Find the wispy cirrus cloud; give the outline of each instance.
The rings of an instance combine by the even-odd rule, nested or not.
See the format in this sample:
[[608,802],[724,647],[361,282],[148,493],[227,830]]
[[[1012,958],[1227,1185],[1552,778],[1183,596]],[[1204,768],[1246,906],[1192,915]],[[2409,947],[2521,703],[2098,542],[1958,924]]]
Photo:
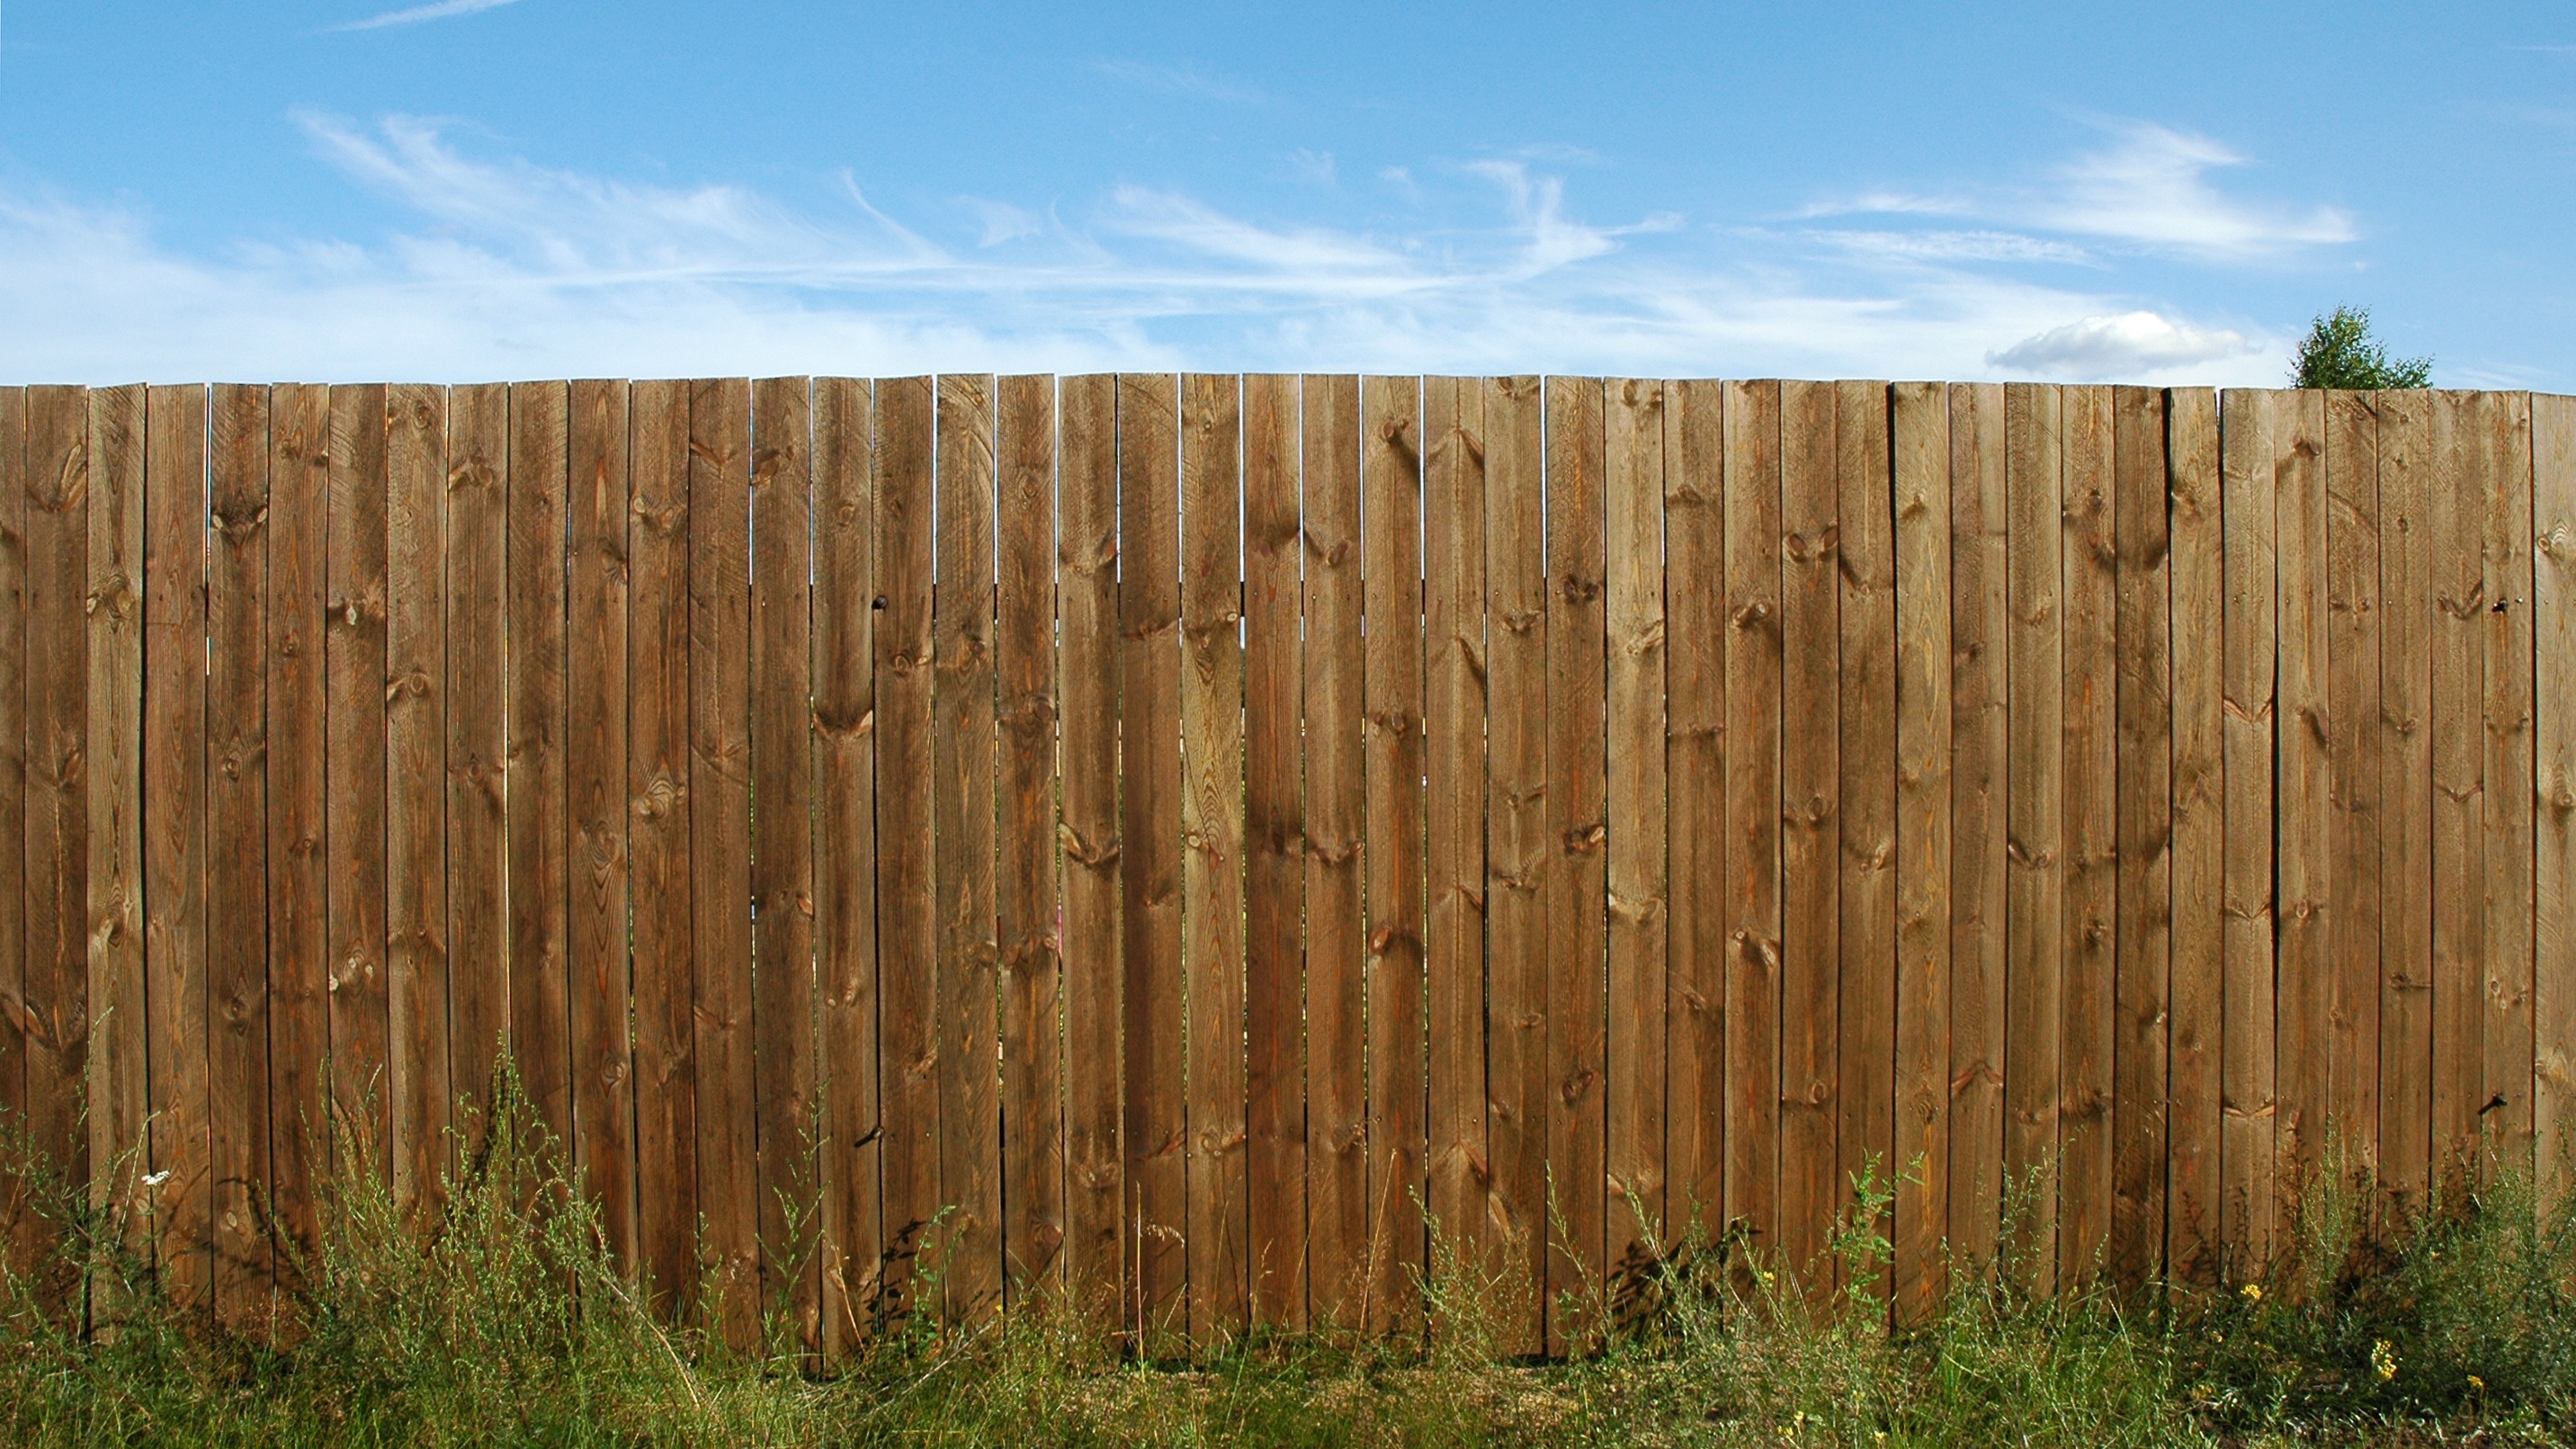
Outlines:
[[401,26],[473,14],[517,3],[517,0],[435,0],[431,3],[389,11],[330,27],[333,31],[362,31]]

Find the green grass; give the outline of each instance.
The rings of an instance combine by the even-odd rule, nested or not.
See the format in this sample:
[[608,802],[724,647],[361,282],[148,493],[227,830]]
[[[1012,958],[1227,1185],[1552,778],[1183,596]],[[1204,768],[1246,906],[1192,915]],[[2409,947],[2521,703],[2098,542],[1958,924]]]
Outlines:
[[[58,1247],[37,1267],[13,1266],[0,1291],[0,1442],[31,1445],[851,1444],[1296,1445],[2130,1445],[2559,1443],[2576,1430],[2576,1214],[2540,1210],[2522,1179],[2448,1196],[2409,1222],[2382,1221],[2377,1189],[2358,1174],[2328,1172],[2304,1194],[2291,1249],[2246,1291],[2085,1292],[2043,1302],[2012,1288],[2016,1264],[1963,1282],[1930,1324],[1890,1334],[1878,1292],[1889,1254],[1874,1232],[1846,1226],[1829,1264],[1847,1291],[1815,1308],[1784,1273],[1731,1245],[1681,1244],[1644,1278],[1570,1304],[1610,1327],[1581,1356],[1551,1365],[1507,1361],[1490,1352],[1491,1302],[1510,1295],[1450,1266],[1429,1284],[1430,1332],[1392,1344],[1327,1333],[1245,1338],[1186,1362],[1138,1362],[1044,1305],[1013,1310],[970,1331],[914,1319],[827,1376],[791,1348],[745,1355],[654,1321],[600,1248],[595,1221],[557,1177],[506,1084],[481,1159],[456,1174],[433,1221],[409,1221],[366,1173],[335,1179],[322,1204],[322,1244],[283,1311],[300,1327],[283,1350],[184,1326],[119,1244],[128,1225],[59,1193],[51,1217]],[[1875,1222],[1886,1195],[1861,1182],[1850,1222]],[[103,1330],[84,1334],[58,1304],[84,1302]]]

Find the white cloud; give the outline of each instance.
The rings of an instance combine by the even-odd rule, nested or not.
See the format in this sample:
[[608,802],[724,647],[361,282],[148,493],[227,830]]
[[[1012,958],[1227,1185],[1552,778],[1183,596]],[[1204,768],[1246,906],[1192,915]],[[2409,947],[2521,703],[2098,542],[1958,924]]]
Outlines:
[[436,0],[432,3],[382,13],[330,28],[339,31],[358,31],[400,26],[478,13],[511,4],[517,0]]
[[1336,161],[1332,152],[1300,148],[1289,153],[1288,161],[1291,172],[1300,179],[1312,184],[1329,187],[1336,182]]
[[1969,261],[2083,263],[2093,260],[2082,247],[2017,233],[1991,230],[1949,231],[1838,230],[1817,232],[1818,239],[1850,251],[1887,258],[1937,262]]
[[1110,78],[1135,85],[1201,100],[1237,103],[1257,103],[1267,99],[1262,91],[1252,85],[1204,74],[1191,65],[1164,65],[1132,60],[1110,60],[1097,63],[1099,71]]
[[2035,334],[1987,356],[1991,364],[2023,374],[2078,381],[2139,380],[2253,356],[2263,351],[2255,342],[2235,330],[2198,327],[2145,310],[2089,317]]

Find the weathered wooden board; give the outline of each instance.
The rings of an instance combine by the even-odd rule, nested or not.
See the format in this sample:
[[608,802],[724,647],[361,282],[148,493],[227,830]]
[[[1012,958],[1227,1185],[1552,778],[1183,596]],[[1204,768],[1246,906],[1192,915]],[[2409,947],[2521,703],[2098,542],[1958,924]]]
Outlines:
[[2533,747],[2533,463],[2529,393],[2481,393],[2484,479],[2475,496],[2485,500],[2481,556],[2486,611],[2481,617],[2484,648],[2485,854],[2484,1080],[2479,1109],[2487,1150],[2506,1172],[2527,1177],[2533,1168],[2534,962],[2533,957],[2535,785]]
[[2328,527],[2323,395],[2301,392],[2272,400],[2275,515],[2277,694],[2275,709],[2278,770],[2275,816],[2275,971],[2278,1111],[2275,1118],[2276,1171],[2291,1194],[2321,1163],[2325,1129],[2332,918],[2338,885],[2332,873],[2335,831],[2332,792]]
[[2356,1166],[2377,1158],[2381,968],[2381,643],[2378,424],[2375,394],[2335,392],[2324,397],[2324,465],[2327,502],[2329,764],[2333,831],[2328,918],[2325,1130],[2320,1146],[2343,1148]]
[[1484,386],[1474,378],[1434,377],[1424,382],[1424,701],[1427,785],[1426,948],[1429,1113],[1426,1206],[1432,1233],[1430,1272],[1489,1271],[1485,1213],[1492,1174],[1487,1125],[1486,902],[1486,531]]
[[2276,615],[2275,534],[2277,404],[2270,394],[2252,389],[2224,392],[2220,413],[2224,650],[2224,967],[2221,1045],[2222,1143],[2219,1237],[2221,1275],[2230,1278],[2260,1272],[2272,1254],[2275,1175],[2274,871]]
[[507,845],[510,1046],[530,1107],[566,1167],[574,1161],[569,932],[571,826],[568,787],[567,680],[569,386],[560,382],[514,384],[510,390],[510,442],[506,490],[507,610],[505,801]]
[[328,893],[327,957],[332,1111],[349,1132],[348,1144],[370,1159],[364,1169],[388,1174],[392,1142],[388,998],[387,858],[388,512],[388,389],[382,385],[335,386],[330,397],[325,600],[325,844]]
[[997,674],[999,725],[997,928],[1002,994],[1003,1254],[1009,1290],[1016,1302],[1060,1283],[1064,1234],[1064,1160],[1061,1113],[1061,963],[1058,942],[1057,740],[1055,519],[1056,463],[1055,379],[1046,375],[1001,378],[997,394]]
[[329,397],[326,388],[282,384],[272,389],[266,641],[268,710],[268,987],[271,1012],[267,1046],[271,1172],[264,1212],[276,1241],[281,1289],[298,1288],[297,1266],[312,1262],[319,1247],[318,1201],[329,1162],[327,960],[328,956],[327,873],[322,847],[325,830],[325,687],[323,644],[326,576]]
[[2117,764],[2118,590],[2114,501],[2115,439],[2109,388],[2071,385],[2061,391],[2061,473],[2064,684],[2063,969],[2058,1139],[2060,1281],[2071,1286],[2088,1281],[2103,1262],[2112,1216],[2114,1153],[2112,1104],[2116,1006],[2118,871]]
[[1781,691],[1783,674],[1782,399],[1779,383],[1726,383],[1723,404],[1727,605],[1725,806],[1728,937],[1725,1219],[1742,1225],[1756,1251],[1775,1256],[1781,1251],[1779,1157],[1782,929]]
[[874,623],[878,1050],[883,1258],[875,1311],[893,1316],[926,1306],[915,1301],[920,1256],[932,1249],[931,1227],[950,1198],[942,1191],[934,964],[938,936],[933,903],[933,546],[934,392],[932,378],[880,379],[876,386]]
[[1425,830],[1423,709],[1422,436],[1418,378],[1368,378],[1362,384],[1364,700],[1368,849],[1365,856],[1368,1077],[1367,1151],[1370,1225],[1363,1321],[1376,1333],[1417,1327],[1419,1280],[1424,1264],[1424,906]]
[[457,1149],[478,1153],[489,1118],[494,1075],[507,1044],[510,1011],[505,793],[506,716],[508,389],[493,384],[456,387],[450,395],[446,489],[445,616],[446,856],[449,962],[450,1089],[455,1093]]
[[1360,412],[1356,377],[1308,376],[1302,384],[1306,628],[1305,665],[1308,1280],[1311,1320],[1351,1328],[1362,1322],[1364,1268],[1368,1235],[1361,896],[1365,819],[1362,714]]
[[1921,1323],[1935,1313],[1947,1295],[1949,1263],[1943,1251],[1950,1219],[1950,1091],[1952,970],[1953,548],[1952,418],[1947,391],[1940,384],[1897,383],[1890,392],[1895,653],[1895,989],[1893,1140],[1885,1171],[1895,1179],[1892,1301],[1900,1323]]
[[1839,1026],[1835,1187],[1851,1223],[1892,1240],[1896,1225],[1886,1211],[1863,1215],[1855,1198],[1861,1182],[1889,1192],[1905,1168],[1895,1157],[1895,1073],[1897,1049],[1899,843],[1897,594],[1888,386],[1881,381],[1837,383],[1835,446],[1837,556],[1839,841]]
[[1982,1274],[1996,1262],[2002,1210],[2006,1031],[2009,702],[2009,571],[2004,398],[2000,384],[1949,387],[1952,676],[1951,747],[1951,971],[1949,1240],[1963,1267]]
[[2007,609],[2006,932],[2003,1174],[2008,1198],[2018,1194],[2028,1201],[2027,1220],[2008,1224],[2018,1234],[2000,1247],[2033,1291],[2054,1291],[2060,1213],[2058,1160],[2065,955],[2064,598],[2060,393],[2054,386],[2011,384],[2004,394]]
[[1605,1211],[1605,1260],[1620,1278],[1633,1279],[1662,1257],[1665,1236],[1669,957],[1664,497],[1666,488],[1666,401],[1660,382],[1617,378],[1603,384],[1606,579],[1608,1024],[1605,1161],[1609,1200]]
[[2576,1161],[2560,1146],[2576,1128],[2576,975],[2563,968],[2576,960],[2576,398],[2532,396],[2534,567],[2531,611],[2534,640],[2535,837],[2534,1018],[2536,1048],[2533,1116],[2538,1178],[2545,1203],[2563,1202]]
[[2377,479],[2379,500],[2381,641],[2380,794],[2383,811],[2379,871],[2384,893],[2380,922],[2381,976],[2377,1159],[2381,1183],[2401,1210],[2422,1205],[2433,1161],[2433,816],[2432,652],[2434,637],[2432,393],[2408,391],[2378,394]]
[[584,380],[571,383],[568,400],[566,523],[566,791],[570,830],[567,941],[573,1159],[599,1212],[602,1235],[615,1261],[631,1270],[638,1265],[632,986],[630,974],[628,781],[630,426],[629,389],[623,381]]
[[[205,744],[208,782],[207,922],[209,947],[209,1169],[213,1192],[213,1301],[218,1324],[247,1334],[265,1331],[271,1301],[271,1242],[258,1221],[268,1182],[267,824],[265,671],[266,539],[271,459],[269,398],[266,388],[229,385],[216,387],[210,400],[210,523]],[[28,618],[32,657],[40,606],[36,550],[29,548]],[[38,502],[37,401],[31,390],[29,503]],[[41,768],[31,751],[28,798],[30,832],[37,822]],[[31,670],[28,720],[32,752],[38,718]],[[28,527],[36,528],[38,508],[30,507]]]
[[[86,540],[84,746],[85,841],[83,927],[88,1035],[85,1093],[90,1205],[104,1213],[108,1239],[148,1260],[151,1249],[146,1199],[149,1029],[142,912],[142,749],[144,500],[149,425],[143,385],[92,391],[87,422],[90,481]],[[91,1277],[92,1330],[104,1329],[127,1313],[126,1286],[115,1273],[101,1272]]]
[[[89,1044],[86,751],[88,674],[86,652],[91,462],[88,394],[78,387],[38,386],[26,390],[24,526],[19,536],[24,562],[24,978],[14,1004],[24,1035],[23,1142],[63,1182],[83,1182],[89,1176],[89,1136],[82,1119]],[[38,1302],[56,1310],[77,1304],[78,1287],[53,1261],[30,1259]],[[27,1250],[48,1253],[61,1242],[59,1220],[31,1213],[21,1218]],[[244,1069],[265,1071],[264,1059]]]
[[2489,485],[2481,436],[2488,422],[2486,400],[2474,394],[2436,394],[2433,399],[2428,486],[2432,612],[2430,709],[2432,809],[2432,1171],[2439,1177],[2473,1166],[2484,1104],[2485,873],[2484,614],[2488,608],[2480,538],[2486,513],[2480,490]]
[[2185,388],[2168,393],[2166,502],[2171,562],[2172,691],[2172,929],[2170,995],[2166,1266],[2180,1281],[2208,1283],[2220,1272],[2223,1118],[2222,1061],[2227,920],[2225,912],[2226,785],[2224,679],[2226,604],[2218,400],[2211,390]]
[[1665,1239],[1672,1244],[1713,1243],[1724,1229],[1726,1104],[1727,850],[1725,779],[1726,578],[1724,389],[1713,381],[1671,381],[1664,384],[1664,539],[1667,672],[1667,990],[1668,1052]]
[[1840,869],[1841,843],[1840,541],[1839,406],[1833,383],[1784,383],[1781,402],[1782,718],[1779,795],[1782,974],[1780,1029],[1780,1265],[1821,1301],[1836,1285],[1836,1264],[1828,1254],[1834,1216],[1843,1203],[1838,1154],[1841,1017]]
[[2124,387],[2113,390],[2113,535],[2117,572],[2117,909],[2111,1109],[2107,1123],[2113,1150],[2107,1270],[2116,1282],[2143,1282],[2164,1267],[2167,1239],[2168,1076],[2172,961],[2173,687],[2166,397],[2161,390]]

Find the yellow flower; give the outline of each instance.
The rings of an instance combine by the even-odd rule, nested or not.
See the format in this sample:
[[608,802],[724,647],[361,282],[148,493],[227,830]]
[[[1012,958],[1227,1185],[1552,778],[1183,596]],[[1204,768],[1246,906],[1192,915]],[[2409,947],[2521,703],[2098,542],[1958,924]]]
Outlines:
[[2249,1282],[2241,1290],[2241,1294],[2248,1302],[2259,1303],[2263,1297],[2263,1290],[2260,1284]]
[[2473,1390],[2483,1392],[2486,1386],[2483,1380],[2479,1376],[2472,1374],[2467,1376],[2467,1381]]
[[2398,1369],[2396,1356],[2387,1340],[2376,1340],[2371,1351],[2371,1363],[2378,1378],[2384,1382],[2394,1379]]

